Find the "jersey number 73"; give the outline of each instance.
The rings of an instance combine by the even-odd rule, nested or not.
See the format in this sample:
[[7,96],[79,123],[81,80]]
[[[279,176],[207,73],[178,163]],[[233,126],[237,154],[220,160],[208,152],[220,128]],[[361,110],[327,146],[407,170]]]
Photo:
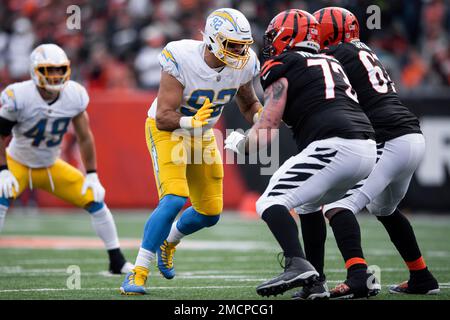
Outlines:
[[341,76],[343,80],[348,86],[345,92],[351,99],[358,103],[357,94],[353,89],[349,80],[346,74],[341,65],[333,61],[327,59],[308,59],[307,62],[308,67],[313,66],[320,66],[322,70],[324,78],[325,86],[325,99],[335,99],[335,83],[333,79],[333,74],[337,74]]

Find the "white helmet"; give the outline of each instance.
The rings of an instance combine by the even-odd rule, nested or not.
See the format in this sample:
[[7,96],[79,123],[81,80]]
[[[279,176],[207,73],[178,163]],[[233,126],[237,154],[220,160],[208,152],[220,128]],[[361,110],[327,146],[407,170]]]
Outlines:
[[[207,17],[205,29],[203,33],[203,40],[207,45],[209,50],[220,60],[230,67],[237,69],[242,69],[248,61],[250,56],[249,48],[253,41],[250,25],[247,19],[240,11],[229,8],[222,8],[214,11]],[[229,50],[236,46],[235,45],[239,46],[240,54]]]
[[[65,83],[69,80],[71,72],[70,66],[70,62],[62,48],[54,44],[42,44],[33,50],[30,56],[30,71],[31,77],[37,86],[50,91],[59,91],[64,87]],[[62,74],[49,74],[49,68],[62,68]]]

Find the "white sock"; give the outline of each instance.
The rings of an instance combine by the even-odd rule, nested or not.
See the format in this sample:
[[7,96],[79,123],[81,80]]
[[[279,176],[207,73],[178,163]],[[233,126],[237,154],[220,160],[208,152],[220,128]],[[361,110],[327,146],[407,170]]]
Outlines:
[[114,220],[112,215],[108,207],[104,204],[102,208],[94,213],[91,213],[91,221],[94,229],[97,235],[101,238],[104,243],[106,249],[108,250],[115,249],[120,247],[120,245]]
[[172,243],[178,243],[185,235],[179,231],[177,227],[176,228],[177,221],[175,221],[172,225],[170,232],[167,238],[167,242]]
[[152,252],[141,247],[139,250],[138,256],[137,256],[135,264],[135,267],[139,266],[148,269],[151,263],[155,258],[155,253]]
[[2,231],[4,224],[4,222],[7,210],[8,210],[8,207],[6,206],[0,205],[0,232]]

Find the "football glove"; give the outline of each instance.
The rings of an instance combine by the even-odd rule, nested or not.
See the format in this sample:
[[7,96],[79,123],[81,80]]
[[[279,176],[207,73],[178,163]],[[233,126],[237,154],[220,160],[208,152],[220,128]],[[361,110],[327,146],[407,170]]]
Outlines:
[[0,171],[0,197],[8,198],[12,198],[14,196],[13,191],[13,187],[16,193],[16,195],[19,191],[19,184],[17,180],[13,174],[7,169],[3,169],[5,170]]
[[229,149],[238,154],[244,154],[245,152],[245,146],[246,136],[243,134],[236,131],[233,131],[225,140],[225,149]]
[[95,202],[103,202],[105,197],[105,190],[104,188],[99,181],[97,173],[93,172],[94,173],[88,173],[85,177],[81,192],[84,196],[89,188],[92,190]]
[[189,129],[202,127],[208,123],[207,121],[211,116],[211,115],[214,110],[212,109],[213,105],[214,104],[210,102],[209,98],[206,98],[203,105],[202,106],[193,117],[181,117],[180,120],[180,127],[184,129]]

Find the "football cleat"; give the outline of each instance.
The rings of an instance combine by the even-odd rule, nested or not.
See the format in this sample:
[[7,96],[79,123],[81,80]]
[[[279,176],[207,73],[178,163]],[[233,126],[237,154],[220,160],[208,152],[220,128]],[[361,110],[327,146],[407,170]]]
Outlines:
[[319,278],[317,282],[305,286],[298,291],[293,294],[292,297],[293,300],[307,300],[324,299],[328,299],[330,295],[327,284],[325,278],[321,279]]
[[286,291],[290,289],[314,283],[319,275],[315,269],[306,259],[299,257],[286,257],[286,263],[284,267],[285,271],[278,276],[259,285],[256,289],[257,294],[268,297],[274,295],[282,294]]
[[381,286],[376,278],[372,274],[368,273],[363,277],[352,277],[339,284],[334,288],[330,292],[330,299],[354,299],[367,298],[378,295],[381,290]]
[[166,239],[157,251],[158,263],[158,268],[161,274],[167,279],[171,279],[175,277],[175,271],[173,263],[174,254],[176,250],[176,246],[179,242],[174,243],[170,243]]
[[148,269],[141,267],[137,267],[127,274],[120,288],[121,295],[142,295],[147,293],[145,289],[145,285],[148,275]]
[[410,281],[406,281],[400,284],[391,286],[390,285],[389,292],[393,294],[414,294],[433,295],[438,294],[440,291],[439,285],[436,279],[434,277],[426,281],[422,281],[424,282],[417,283]]

